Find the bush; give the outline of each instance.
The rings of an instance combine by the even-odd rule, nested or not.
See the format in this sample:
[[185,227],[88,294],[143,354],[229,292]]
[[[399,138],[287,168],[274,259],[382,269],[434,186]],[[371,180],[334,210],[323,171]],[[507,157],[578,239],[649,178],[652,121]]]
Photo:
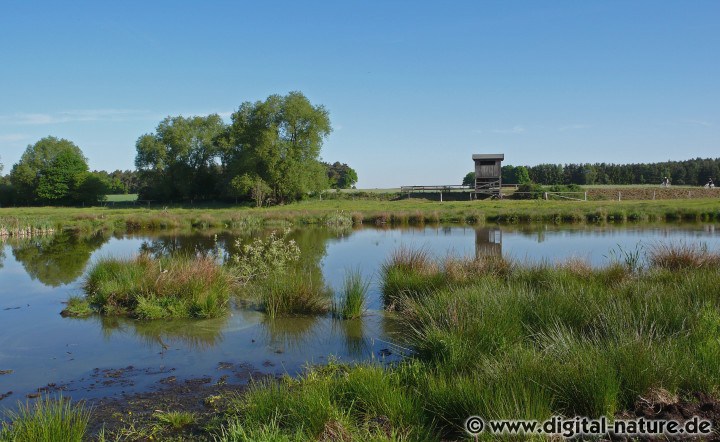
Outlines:
[[278,272],[286,268],[292,263],[297,262],[300,258],[300,249],[294,240],[287,240],[286,238],[290,230],[286,230],[282,236],[278,237],[275,232],[272,232],[267,239],[256,238],[251,244],[242,245],[239,239],[236,242],[236,247],[241,249],[243,253],[237,254],[232,256],[231,261],[234,265],[240,279],[245,282],[260,278],[264,278],[274,272]]
[[531,182],[519,185],[517,191],[510,196],[510,198],[515,199],[539,199],[543,198],[544,190],[542,185]]

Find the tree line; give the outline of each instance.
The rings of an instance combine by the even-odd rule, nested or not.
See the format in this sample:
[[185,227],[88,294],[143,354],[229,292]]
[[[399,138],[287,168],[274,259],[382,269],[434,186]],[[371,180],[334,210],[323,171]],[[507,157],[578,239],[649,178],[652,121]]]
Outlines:
[[[508,165],[502,166],[502,182],[509,184],[523,184],[529,182],[545,185],[568,185],[572,184],[583,185],[603,184],[612,185],[647,184],[661,184],[666,176],[672,184],[702,186],[706,184],[710,178],[715,182],[720,175],[720,158],[696,158],[683,161],[673,161],[649,163],[616,164],[612,163],[556,164],[541,164],[533,166],[516,166]],[[463,177],[463,185],[474,185],[474,171]]]
[[136,141],[135,171],[89,171],[87,161],[79,147],[69,140],[47,137],[28,147],[18,163],[14,165],[8,175],[0,179],[0,205],[63,205],[96,204],[102,201],[108,193],[138,193],[141,200],[161,202],[189,202],[209,200],[252,200],[259,205],[294,201],[329,188],[350,188],[357,182],[357,173],[346,164],[338,162],[331,164],[320,161],[321,146],[332,130],[328,111],[321,105],[313,105],[301,92],[291,92],[284,96],[272,95],[263,101],[242,103],[227,125],[218,114],[189,117],[178,116],[165,118],[152,133],[142,135]]

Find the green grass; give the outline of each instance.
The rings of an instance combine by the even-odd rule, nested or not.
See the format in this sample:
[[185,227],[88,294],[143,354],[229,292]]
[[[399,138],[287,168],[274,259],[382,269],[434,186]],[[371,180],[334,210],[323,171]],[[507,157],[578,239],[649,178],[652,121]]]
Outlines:
[[85,317],[90,315],[95,312],[86,297],[76,296],[71,296],[66,303],[66,308],[60,313],[64,316],[81,317]]
[[662,390],[675,397],[698,392],[720,394],[720,377],[716,371],[720,360],[720,312],[718,255],[681,245],[651,251],[645,266],[629,266],[618,260],[596,269],[579,260],[556,265],[520,265],[497,259],[433,261],[422,251],[401,250],[387,263],[382,279],[393,279],[394,305],[401,328],[415,355],[390,368],[370,364],[351,366],[334,363],[311,369],[301,378],[255,385],[232,406],[225,440],[251,440],[241,435],[270,435],[277,440],[325,439],[329,428],[346,436],[345,440],[437,440],[461,438],[464,419],[473,414],[489,419],[503,418],[544,420],[553,415],[611,417],[624,410],[631,410],[635,401]]
[[366,298],[369,287],[369,282],[364,280],[362,274],[359,270],[355,270],[346,274],[343,282],[343,286],[340,298],[334,301],[332,309],[335,316],[342,319],[356,319],[362,316],[365,311],[365,306]]
[[720,209],[717,198],[708,199],[637,201],[567,201],[521,200],[455,201],[439,202],[417,199],[391,201],[383,200],[309,200],[291,204],[266,208],[252,208],[245,206],[216,205],[205,207],[148,207],[114,208],[110,207],[76,208],[46,207],[4,208],[0,211],[0,230],[5,229],[11,235],[28,229],[41,231],[69,229],[82,232],[94,232],[100,230],[124,232],[129,231],[171,229],[244,229],[283,224],[324,224],[329,221],[336,223],[341,219],[332,219],[340,213],[344,215],[341,223],[346,224],[348,216],[354,225],[418,225],[441,222],[445,223],[476,224],[486,222],[510,223],[525,222],[582,223],[648,221],[708,221],[720,219]]
[[106,195],[106,202],[133,202],[137,200],[138,196],[138,194],[109,194],[111,195]]
[[173,429],[178,430],[182,429],[188,426],[193,425],[196,421],[196,417],[193,413],[185,411],[170,411],[166,412],[155,412],[153,416],[162,425],[167,426]]
[[300,314],[320,314],[328,312],[331,306],[331,294],[321,279],[316,275],[296,268],[292,268],[272,273],[265,278],[254,281],[243,288],[241,295],[259,310],[264,312],[271,318],[287,315]]
[[81,403],[72,404],[69,400],[65,399],[61,396],[57,398],[51,398],[46,396],[34,402],[21,405],[17,412],[7,412],[6,416],[11,423],[4,423],[0,432],[0,441],[17,442],[56,442],[60,440],[70,442],[79,442],[83,440],[90,417],[90,411]]
[[[203,318],[216,317],[226,312],[229,298],[234,288],[234,277],[228,269],[218,264],[210,257],[192,257],[154,258],[147,255],[142,255],[131,259],[121,259],[107,258],[99,260],[89,271],[84,284],[87,303],[101,313],[107,315],[125,315],[143,319],[180,318]],[[82,304],[79,300],[70,298],[67,313],[73,313],[70,309],[71,305]]]

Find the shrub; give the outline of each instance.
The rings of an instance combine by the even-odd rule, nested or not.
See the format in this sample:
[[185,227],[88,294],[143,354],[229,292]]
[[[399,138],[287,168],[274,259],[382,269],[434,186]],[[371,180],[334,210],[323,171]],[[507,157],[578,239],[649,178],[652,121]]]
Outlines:
[[290,230],[286,230],[282,236],[278,237],[275,232],[272,232],[267,239],[256,238],[251,244],[242,245],[238,239],[235,246],[243,252],[232,256],[231,260],[240,279],[245,282],[249,282],[253,279],[266,277],[273,272],[279,272],[300,259],[300,249],[294,240],[287,240],[286,238]]

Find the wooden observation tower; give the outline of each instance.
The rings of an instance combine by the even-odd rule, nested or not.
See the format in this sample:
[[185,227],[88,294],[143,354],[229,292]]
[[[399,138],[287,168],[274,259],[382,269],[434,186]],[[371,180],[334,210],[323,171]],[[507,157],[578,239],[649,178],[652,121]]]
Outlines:
[[501,198],[501,163],[504,158],[504,154],[472,154],[475,165],[475,192],[476,198],[494,197]]

